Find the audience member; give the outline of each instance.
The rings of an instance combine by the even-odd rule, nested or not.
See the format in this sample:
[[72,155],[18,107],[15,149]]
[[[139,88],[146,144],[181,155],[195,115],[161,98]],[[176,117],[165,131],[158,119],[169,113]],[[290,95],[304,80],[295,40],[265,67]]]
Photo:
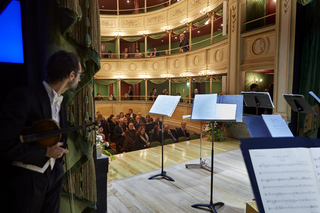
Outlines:
[[159,56],[159,52],[157,52],[157,49],[155,45],[153,48],[154,52],[153,50],[153,57],[155,57]]
[[135,58],[142,58],[143,54],[141,53],[140,52],[138,48],[136,48],[135,53]]
[[[129,98],[129,100],[133,100],[133,93],[132,88],[133,87],[129,86],[128,94]],[[128,100],[128,99],[127,98],[127,100]]]
[[130,116],[130,113],[128,113],[124,116],[129,120]]
[[118,124],[115,128],[114,131],[116,147],[116,152],[119,153],[120,153],[121,149],[122,146],[123,148],[123,142],[124,144],[125,137],[124,137],[126,129],[123,129],[123,119],[120,119]]
[[180,33],[180,42],[179,46],[180,48],[180,52],[185,52],[189,51],[189,42],[187,38],[184,37],[186,36],[182,33],[181,35]]
[[252,84],[250,87],[251,91],[254,92],[258,92],[259,90],[259,88],[257,84]]
[[116,121],[119,122],[120,116],[121,115],[117,115],[116,117]]
[[155,122],[154,122],[156,126],[157,124],[160,128],[161,130],[162,126],[162,121],[160,121],[159,117],[156,117]]
[[96,120],[97,118],[100,113],[100,111],[97,111],[96,114]]
[[192,97],[191,102],[192,104],[195,97],[195,95],[199,94],[198,93],[198,89],[196,87],[194,90],[194,93],[191,94],[191,99]]
[[123,58],[128,58],[129,57],[128,52],[128,48],[125,48],[124,51],[121,56]]
[[149,118],[146,124],[146,133],[150,135],[151,137],[151,132],[155,125],[152,118]]
[[120,114],[120,118],[124,118],[124,113],[122,112],[120,112],[119,116]]
[[129,111],[130,117],[134,119],[135,121],[136,114],[134,114],[132,109],[129,109]]
[[187,129],[186,126],[186,122],[181,122],[181,127],[177,129],[176,133],[177,135],[177,137],[181,137],[181,136],[186,138],[187,139],[191,138],[190,137],[190,134]]
[[136,144],[136,130],[133,129],[134,125],[133,123],[129,123],[128,128],[129,126],[128,130],[125,131],[125,137],[124,144],[124,148],[126,152],[131,151],[137,150],[138,148]]
[[115,115],[111,114],[108,119],[108,121],[109,127],[112,122],[112,119],[114,116]]
[[167,89],[164,89],[163,91],[163,95],[168,95],[168,93]]
[[124,124],[122,125],[126,128],[124,128],[125,130],[128,129],[128,119],[127,118],[123,118],[123,120]]
[[[177,93],[176,96],[181,96],[180,93]],[[180,98],[180,102],[183,102],[183,98]]]
[[139,113],[137,114],[140,118],[140,126],[142,123],[146,124],[147,123],[145,118],[143,117],[142,116],[141,112],[137,112]]
[[115,136],[114,133],[115,127],[117,126],[116,117],[112,117],[112,121],[109,125],[110,129],[110,140],[113,141],[114,141]]
[[110,134],[110,130],[108,122],[106,121],[104,117],[100,114],[98,115],[96,120],[99,121],[100,121],[101,124],[100,125],[103,129],[103,133],[105,136],[107,140]]
[[103,98],[99,92],[95,98],[95,100],[103,100]]
[[136,139],[136,143],[138,147],[138,149],[142,149],[150,147],[150,142],[148,134],[147,134],[144,126],[142,126],[138,129]]
[[108,99],[109,101],[116,100],[114,97],[114,96],[111,92]]
[[150,115],[147,115],[145,119],[146,119],[146,123],[148,123],[150,118]]
[[149,100],[155,101],[156,99],[156,92],[157,92],[156,88],[153,88],[152,93],[151,91]]
[[171,139],[175,142],[178,142],[177,139],[178,138],[176,134],[175,130],[169,128],[171,127],[168,125],[164,125],[164,131],[165,129],[164,134],[164,139]]
[[266,85],[264,88],[264,92],[268,92],[269,90],[269,85]]
[[152,141],[157,141],[161,143],[162,143],[162,137],[161,128],[157,125],[154,126],[154,131],[152,135]]
[[167,50],[165,50],[165,55],[168,56],[169,56],[169,51]]
[[128,122],[129,123],[133,123],[134,125],[135,120],[133,118],[129,117]]
[[129,96],[127,92],[126,94],[125,92],[123,100],[129,100]]
[[111,51],[110,49],[108,52],[109,53],[104,56],[108,55],[107,56],[107,58],[115,58],[115,56]]
[[138,130],[140,126],[140,117],[138,116],[135,117],[134,126],[136,130]]

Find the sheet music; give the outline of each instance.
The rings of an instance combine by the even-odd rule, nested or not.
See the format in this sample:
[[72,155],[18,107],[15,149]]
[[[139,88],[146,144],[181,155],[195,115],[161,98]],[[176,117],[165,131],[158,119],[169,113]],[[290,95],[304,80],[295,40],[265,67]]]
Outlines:
[[191,115],[184,115],[182,116],[184,120],[185,119],[192,117],[191,116]]
[[263,114],[262,117],[272,137],[294,137],[291,131],[284,120],[281,116],[282,115],[267,115]]
[[319,96],[317,96],[311,91],[310,90],[309,94],[314,97],[319,104],[320,104],[320,99],[317,97]]
[[201,95],[203,94],[199,95],[195,95],[195,98],[193,102],[193,106],[192,110],[191,119],[206,120],[211,120],[215,119],[216,111],[217,98],[217,94],[207,94]]
[[217,104],[216,107],[216,114],[215,119],[220,120],[235,120],[236,118],[235,119],[237,105],[235,104]]
[[180,100],[181,96],[173,96],[163,95],[159,95],[156,100],[149,112],[149,113],[153,114],[157,114],[171,117],[178,104]]
[[264,209],[266,213],[320,213],[320,194],[313,168],[308,148],[285,148],[283,149],[261,149],[249,150],[250,155]]
[[316,176],[319,189],[320,189],[320,148],[310,148],[310,153],[312,162],[313,162],[315,174]]

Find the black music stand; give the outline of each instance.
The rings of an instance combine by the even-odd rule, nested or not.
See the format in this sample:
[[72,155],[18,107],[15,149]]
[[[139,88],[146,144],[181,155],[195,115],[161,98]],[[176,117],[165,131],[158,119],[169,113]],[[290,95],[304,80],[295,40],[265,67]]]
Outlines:
[[246,106],[249,107],[255,107],[256,109],[256,115],[258,115],[258,108],[270,108],[270,109],[274,108],[274,106],[269,93],[267,92],[241,92],[242,95]]
[[163,160],[164,144],[164,116],[166,116],[171,117],[180,100],[181,96],[175,96],[159,95],[153,105],[149,112],[150,114],[154,114],[161,115],[162,117],[162,149],[161,162],[162,160],[161,169],[161,173],[150,177],[147,179],[149,180],[159,176],[164,178],[168,180],[175,181],[170,176],[166,175],[166,173],[163,168],[164,166]]
[[[208,95],[195,95],[195,96],[192,108],[192,112],[191,116],[190,121],[212,121],[212,127],[214,130],[214,124],[216,121],[223,122],[236,122],[242,121],[242,113],[235,113],[241,111],[237,107],[243,105],[243,96],[239,95],[233,96],[234,98],[226,96],[225,98],[217,96],[217,94],[212,94]],[[210,204],[195,204],[191,206],[195,208],[200,207],[208,207],[212,212],[217,213],[215,207],[221,207],[225,204],[223,202],[219,202],[213,203],[213,187],[214,153],[214,131],[212,131],[212,139],[211,162],[211,174],[210,197]],[[232,102],[236,104],[221,104],[219,108],[217,102],[228,103]],[[230,109],[227,105],[232,106]],[[231,109],[229,110],[233,110],[228,112],[225,111]]]
[[304,113],[316,115],[319,114],[314,111],[314,110],[308,102],[304,97],[303,95],[297,94],[283,94],[284,99],[285,99],[290,106],[293,111],[298,113],[297,118],[297,129],[296,136],[299,136],[299,119],[300,113]]

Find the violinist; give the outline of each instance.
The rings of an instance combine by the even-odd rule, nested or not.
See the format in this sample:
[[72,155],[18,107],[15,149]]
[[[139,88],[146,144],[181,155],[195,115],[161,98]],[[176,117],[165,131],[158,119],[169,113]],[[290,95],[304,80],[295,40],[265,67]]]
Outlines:
[[64,51],[58,51],[51,56],[48,61],[46,66],[47,76],[46,80],[35,86],[17,89],[11,93],[0,111],[0,167],[2,174],[0,177],[0,206],[4,212],[27,212],[33,213],[42,212],[59,213],[60,197],[64,173],[62,156],[69,151],[63,148],[67,140],[67,134],[63,134],[61,140],[54,146],[43,148],[33,145],[20,142],[19,136],[24,128],[33,125],[33,123],[44,119],[52,119],[56,121],[62,129],[67,127],[67,117],[65,104],[62,94],[67,90],[71,90],[75,91],[82,75],[81,69],[80,58],[75,54]]

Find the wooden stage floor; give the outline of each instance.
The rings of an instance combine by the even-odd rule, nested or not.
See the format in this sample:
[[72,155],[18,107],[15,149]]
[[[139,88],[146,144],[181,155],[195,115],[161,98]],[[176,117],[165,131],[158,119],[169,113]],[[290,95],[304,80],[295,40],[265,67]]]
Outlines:
[[[150,148],[146,150],[138,151],[116,155],[116,160],[111,162],[108,177],[108,199],[107,197],[108,212],[160,212],[170,213],[181,212],[208,212],[209,208],[200,209],[192,208],[191,204],[203,203],[208,204],[210,200],[210,183],[211,179],[210,172],[204,169],[196,168],[185,169],[185,163],[199,163],[199,153],[200,144],[199,139],[187,142],[182,142],[170,145],[164,147],[165,170],[169,176],[173,178],[175,182],[162,179],[147,180],[151,176],[160,173],[161,158],[161,147]],[[225,206],[220,208],[218,212],[233,213],[237,212],[242,213],[245,211],[245,206],[246,202],[252,200],[253,196],[249,180],[239,147],[239,141],[235,140],[230,140],[222,142],[215,142],[214,183],[214,202],[224,202]],[[211,163],[211,142],[203,140],[203,155],[207,162]]]

